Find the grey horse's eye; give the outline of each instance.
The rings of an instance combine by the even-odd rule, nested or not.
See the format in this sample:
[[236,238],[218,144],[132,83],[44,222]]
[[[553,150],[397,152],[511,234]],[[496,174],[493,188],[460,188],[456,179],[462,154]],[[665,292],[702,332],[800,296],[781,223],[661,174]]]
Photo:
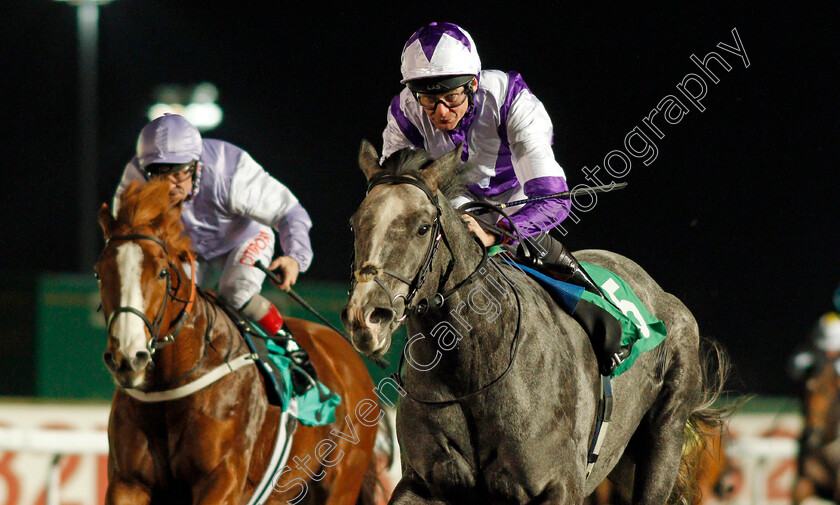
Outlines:
[[421,236],[427,234],[431,227],[430,225],[426,224],[422,225],[421,225],[417,232],[418,235]]

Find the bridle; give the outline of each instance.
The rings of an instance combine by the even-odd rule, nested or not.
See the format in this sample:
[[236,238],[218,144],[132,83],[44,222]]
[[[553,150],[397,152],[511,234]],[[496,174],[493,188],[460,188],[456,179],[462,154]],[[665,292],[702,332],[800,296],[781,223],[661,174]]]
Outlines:
[[[173,342],[183,327],[191,311],[195,301],[196,293],[194,258],[191,253],[187,252],[189,258],[191,270],[190,286],[190,295],[188,300],[179,299],[176,295],[181,285],[182,279],[180,273],[171,260],[167,259],[170,268],[165,270],[166,289],[162,303],[153,322],[142,311],[130,306],[121,306],[115,309],[106,319],[106,327],[109,335],[116,316],[122,313],[134,314],[143,321],[151,336],[147,344],[150,355],[154,355],[157,350]],[[185,303],[185,307],[171,325],[170,330],[166,335],[160,336],[161,328],[170,298],[174,301]],[[112,236],[106,240],[106,247],[112,242],[118,240],[150,240],[161,246],[168,258],[169,254],[165,242],[151,235],[135,234]],[[173,288],[171,281],[171,270],[176,273],[178,284]]]
[[[478,243],[483,253],[481,261],[471,274],[448,290],[435,292],[431,299],[427,298],[420,299],[416,304],[412,305],[415,297],[424,284],[431,270],[434,258],[442,241],[450,252],[450,260],[440,285],[444,287],[455,264],[455,258],[450,245],[442,229],[441,218],[442,211],[436,194],[421,180],[410,177],[384,173],[370,178],[367,190],[367,194],[376,186],[385,184],[390,185],[409,184],[421,189],[435,207],[436,214],[432,224],[431,235],[432,239],[426,251],[424,258],[412,280],[408,279],[392,270],[368,265],[354,271],[351,277],[351,290],[355,288],[356,280],[360,275],[371,275],[374,282],[385,291],[393,309],[396,301],[403,298],[403,312],[396,322],[402,322],[411,315],[424,316],[431,310],[442,307],[446,300],[462,287],[474,281],[477,274],[484,266],[488,257],[487,251],[476,237]],[[408,293],[393,296],[379,274],[385,274],[402,282],[408,286]]]
[[[423,181],[414,178],[389,174],[381,174],[370,179],[367,192],[379,184],[411,184],[422,190],[436,208],[436,216],[433,223],[433,238],[428,248],[423,262],[411,282],[404,277],[389,270],[370,266],[354,271],[351,281],[351,291],[355,286],[355,278],[362,273],[372,274],[375,281],[388,295],[392,305],[397,298],[403,297],[405,301],[404,313],[397,321],[402,322],[407,317],[413,315],[421,317],[427,314],[430,310],[442,307],[447,298],[463,287],[475,280],[477,274],[483,270],[488,258],[488,252],[478,238],[474,237],[482,251],[482,259],[476,268],[464,279],[448,290],[436,292],[430,300],[426,298],[422,299],[415,305],[410,305],[417,292],[423,284],[430,270],[438,245],[442,240],[450,252],[450,260],[440,286],[444,286],[455,264],[455,256],[442,229],[440,219],[442,212],[437,197]],[[454,404],[477,396],[484,393],[503,379],[511,370],[518,354],[522,311],[520,299],[513,283],[506,279],[513,291],[517,304],[517,323],[512,343],[511,358],[505,370],[497,377],[477,390],[465,395],[445,400],[429,400],[417,397],[406,389],[401,374],[406,352],[401,353],[397,372],[390,374],[410,399],[421,404],[433,406],[442,406]],[[380,273],[387,274],[409,285],[409,294],[390,297],[390,292],[379,278]],[[361,272],[368,268],[373,272]]]

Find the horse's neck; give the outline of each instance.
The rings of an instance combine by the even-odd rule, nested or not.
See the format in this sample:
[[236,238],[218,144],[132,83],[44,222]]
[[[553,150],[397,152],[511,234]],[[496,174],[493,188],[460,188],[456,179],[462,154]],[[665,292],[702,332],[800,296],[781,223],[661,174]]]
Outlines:
[[[452,288],[472,274],[481,262],[483,254],[483,248],[476,240],[475,236],[467,229],[454,209],[446,205],[442,207],[441,226],[443,234],[438,250],[435,268],[439,279],[437,291],[442,292]],[[451,262],[452,270],[447,274],[445,274]]]
[[[442,273],[453,254],[456,259],[452,272],[445,284],[449,289],[476,271],[474,279],[450,295],[442,309],[423,317],[414,317],[409,321],[408,350],[406,357],[411,370],[409,374],[432,372],[439,380],[459,389],[475,388],[490,381],[504,371],[510,361],[512,340],[519,337],[519,303],[513,282],[502,273],[496,261],[489,261],[477,271],[483,254],[469,232],[445,220],[444,230],[450,242],[451,252],[445,247],[440,247],[441,261],[435,272]],[[434,388],[440,386],[426,380],[420,381]],[[438,292],[446,290],[439,286]]]
[[[197,378],[222,362],[233,342],[232,337],[226,338],[225,328],[234,328],[233,324],[222,310],[204,296],[197,292],[190,312],[181,330],[172,342],[158,351],[154,357],[153,379],[154,385],[165,385],[169,387],[176,387]],[[185,302],[175,301],[169,309],[173,311],[171,315],[170,326],[176,320],[185,306]],[[190,283],[184,283],[178,290],[176,296],[181,300],[190,300]]]

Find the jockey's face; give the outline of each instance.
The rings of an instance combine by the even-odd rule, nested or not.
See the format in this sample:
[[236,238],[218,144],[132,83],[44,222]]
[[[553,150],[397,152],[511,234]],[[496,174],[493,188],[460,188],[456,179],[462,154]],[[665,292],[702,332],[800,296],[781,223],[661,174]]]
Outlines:
[[173,171],[168,171],[158,175],[151,175],[154,177],[166,180],[170,185],[169,197],[172,204],[176,205],[184,201],[191,192],[193,188],[194,175],[199,168],[199,162],[193,162],[182,168],[178,167],[178,169]]
[[[433,109],[424,108],[424,110],[436,128],[442,131],[450,131],[456,128],[469,109],[470,103],[466,96],[465,90],[466,86],[458,89],[437,95],[432,95],[420,94],[418,99],[422,105],[430,104],[434,104]],[[477,88],[477,80],[474,79],[470,85],[474,92]],[[451,107],[447,104],[459,104]]]

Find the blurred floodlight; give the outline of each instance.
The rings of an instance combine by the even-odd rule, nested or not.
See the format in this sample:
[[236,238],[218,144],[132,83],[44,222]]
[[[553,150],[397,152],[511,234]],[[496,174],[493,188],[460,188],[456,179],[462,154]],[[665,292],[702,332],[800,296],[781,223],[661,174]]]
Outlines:
[[221,108],[216,103],[192,103],[186,106],[184,114],[188,121],[194,125],[200,130],[209,130],[214,128],[220,124],[223,116]]
[[195,86],[192,93],[191,101],[194,103],[214,103],[218,98],[219,93],[217,88],[214,84],[207,82]]
[[188,91],[185,87],[167,85],[159,87],[156,91],[158,102],[151,106],[146,114],[150,121],[166,113],[174,113],[182,115],[201,131],[211,130],[219,125],[223,118],[223,113],[219,105],[215,103],[219,93],[217,87],[211,83],[204,82],[193,87]]
[[[88,271],[96,259],[98,242],[95,222],[98,197],[97,171],[99,160],[97,129],[98,103],[97,99],[98,75],[99,7],[113,0],[59,0],[75,6],[77,21],[78,53],[79,127],[78,199],[79,205],[79,271]],[[47,499],[48,504],[54,501],[51,494]]]
[[206,131],[211,130],[219,125],[223,118],[223,113],[220,107],[214,103],[192,103],[185,106],[181,104],[170,104],[158,103],[151,106],[148,111],[147,117],[150,121],[167,113],[175,113],[183,116],[201,131]]

